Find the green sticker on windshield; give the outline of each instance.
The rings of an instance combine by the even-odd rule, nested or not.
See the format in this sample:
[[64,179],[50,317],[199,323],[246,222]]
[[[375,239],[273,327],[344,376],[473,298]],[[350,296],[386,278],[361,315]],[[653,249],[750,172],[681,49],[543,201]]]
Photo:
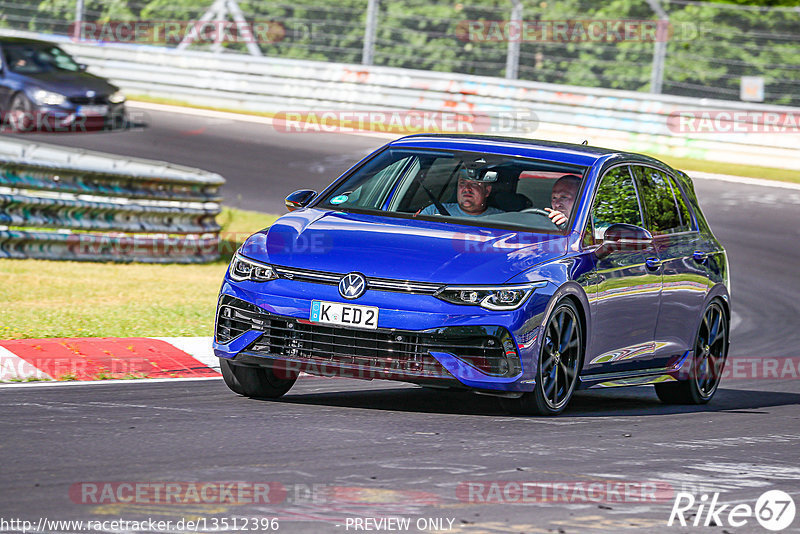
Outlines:
[[343,203],[348,200],[348,196],[346,195],[338,195],[340,196],[333,197],[330,201],[331,204],[339,204]]

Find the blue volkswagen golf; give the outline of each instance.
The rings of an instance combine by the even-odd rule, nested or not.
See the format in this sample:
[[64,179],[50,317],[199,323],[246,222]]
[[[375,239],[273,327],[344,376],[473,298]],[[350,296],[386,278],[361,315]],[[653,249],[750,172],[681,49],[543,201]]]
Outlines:
[[301,372],[325,376],[397,380],[437,388],[465,389],[498,397],[504,408],[512,413],[554,415],[564,410],[576,389],[653,384],[660,399],[668,403],[698,404],[708,402],[718,388],[729,345],[730,298],[726,252],[707,226],[689,177],[650,157],[588,146],[487,136],[415,135],[393,141],[362,160],[320,193],[301,189],[285,199],[290,212],[270,227],[250,236],[233,257],[221,287],[216,314],[214,347],[227,386],[237,394],[274,399],[287,393]]

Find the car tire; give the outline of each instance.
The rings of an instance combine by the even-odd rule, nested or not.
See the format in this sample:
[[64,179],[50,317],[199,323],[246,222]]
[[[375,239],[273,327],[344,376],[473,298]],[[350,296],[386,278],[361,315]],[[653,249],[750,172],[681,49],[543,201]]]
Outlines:
[[33,116],[33,107],[31,103],[22,93],[18,93],[13,98],[10,105],[8,113],[8,124],[14,132],[29,132],[33,130],[34,123]]
[[244,390],[233,372],[231,362],[226,358],[219,358],[220,362],[220,369],[225,383],[230,390],[240,395],[245,395]]
[[692,404],[697,405],[709,402],[717,390],[727,357],[729,341],[729,321],[725,309],[719,301],[713,300],[704,310],[695,341],[693,357],[689,371],[689,378],[685,380],[659,383],[655,384],[655,390],[658,397],[664,404]]
[[253,398],[279,398],[289,391],[296,381],[298,372],[290,372],[287,377],[279,377],[273,369],[268,367],[238,365],[226,359],[220,359],[223,378],[227,386],[236,393]]
[[505,410],[514,414],[554,416],[561,413],[570,401],[576,387],[584,355],[583,328],[577,308],[570,299],[564,299],[555,306],[543,328],[536,374],[536,383],[533,391],[524,393],[520,398],[501,398],[500,403]]

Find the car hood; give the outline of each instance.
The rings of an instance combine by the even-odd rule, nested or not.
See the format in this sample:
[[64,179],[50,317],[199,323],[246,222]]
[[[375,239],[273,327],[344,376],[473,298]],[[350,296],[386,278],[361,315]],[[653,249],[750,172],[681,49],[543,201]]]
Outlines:
[[284,215],[269,228],[250,237],[240,250],[247,257],[276,265],[337,273],[360,272],[367,276],[425,282],[460,284],[500,284],[533,266],[565,254],[567,242],[564,236],[475,227],[410,219],[309,209]]
[[84,72],[54,71],[26,75],[27,78],[43,89],[59,93],[69,97],[82,97],[86,96],[87,91],[93,91],[98,95],[108,95],[116,91],[117,88],[104,79],[100,77]]

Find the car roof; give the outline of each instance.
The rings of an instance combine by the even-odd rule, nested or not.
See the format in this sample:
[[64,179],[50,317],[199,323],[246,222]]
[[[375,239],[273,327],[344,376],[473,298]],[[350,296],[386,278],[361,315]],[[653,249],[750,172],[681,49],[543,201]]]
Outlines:
[[56,46],[56,44],[48,41],[38,40],[27,38],[18,37],[0,36],[0,45],[9,44],[25,44],[43,46]]
[[631,161],[654,164],[670,169],[669,166],[658,160],[641,154],[587,145],[535,139],[476,134],[415,134],[400,138],[390,143],[391,146],[397,146],[471,151],[513,155],[538,159],[554,160],[574,164],[590,166],[601,160],[610,160]]

